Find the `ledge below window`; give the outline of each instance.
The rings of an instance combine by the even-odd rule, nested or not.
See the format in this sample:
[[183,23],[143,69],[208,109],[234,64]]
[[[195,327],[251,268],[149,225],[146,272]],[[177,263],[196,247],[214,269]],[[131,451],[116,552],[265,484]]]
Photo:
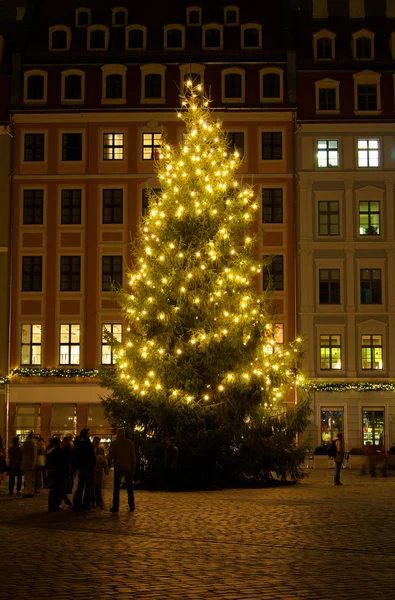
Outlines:
[[382,112],[381,110],[375,110],[371,111],[367,110],[368,111],[362,110],[354,110],[354,114],[357,116],[381,116]]
[[164,98],[141,98],[140,103],[143,104],[164,104],[166,103],[166,99]]

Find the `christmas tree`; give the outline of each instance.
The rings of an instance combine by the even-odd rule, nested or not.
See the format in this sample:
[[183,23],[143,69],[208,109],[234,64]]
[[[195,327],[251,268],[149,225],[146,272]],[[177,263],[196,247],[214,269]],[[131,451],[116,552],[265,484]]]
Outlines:
[[[241,183],[234,177],[241,161],[237,148],[230,148],[220,122],[215,120],[200,86],[190,86],[178,116],[185,123],[186,131],[182,143],[175,146],[164,143],[156,166],[161,192],[148,191],[149,209],[133,246],[132,267],[128,273],[128,288],[117,293],[127,326],[127,333],[121,345],[112,340],[118,358],[115,372],[103,371],[102,384],[114,391],[105,401],[106,412],[114,423],[134,424],[143,440],[164,438],[175,434],[185,454],[192,453],[198,463],[209,447],[215,464],[229,464],[230,455],[240,467],[240,458],[257,438],[280,437],[287,453],[294,436],[306,423],[306,404],[300,404],[296,411],[285,410],[284,403],[294,386],[303,381],[296,368],[302,346],[300,339],[286,345],[276,343],[273,319],[269,312],[270,292],[258,293],[259,281],[266,264],[259,255],[258,243],[261,232],[256,231],[258,204],[252,187]],[[255,470],[261,467],[259,458]]]

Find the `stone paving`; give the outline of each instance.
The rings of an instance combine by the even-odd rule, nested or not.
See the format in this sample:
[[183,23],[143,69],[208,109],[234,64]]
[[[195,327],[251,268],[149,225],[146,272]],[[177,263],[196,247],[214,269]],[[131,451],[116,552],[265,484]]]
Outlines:
[[113,515],[108,512],[111,502],[110,489],[104,492],[107,510],[78,514],[68,510],[49,514],[46,510],[47,494],[45,490],[33,499],[5,496],[0,494],[0,600],[136,599],[163,600],[169,599],[202,600],[209,599],[232,600],[293,600],[297,599],[390,600],[395,599],[395,477],[381,478],[359,477],[357,470],[342,470],[343,487],[332,486],[333,470],[315,469],[304,481],[293,486],[266,489],[173,493],[136,491],[136,513],[127,513],[126,492],[122,492],[120,513]]

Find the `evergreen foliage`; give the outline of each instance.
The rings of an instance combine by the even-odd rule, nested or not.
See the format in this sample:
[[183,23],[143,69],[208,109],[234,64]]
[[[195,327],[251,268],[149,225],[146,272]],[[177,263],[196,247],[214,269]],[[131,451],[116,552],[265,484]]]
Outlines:
[[184,482],[199,486],[220,478],[229,482],[243,476],[273,471],[282,476],[287,472],[296,478],[300,475],[298,468],[306,449],[293,447],[294,437],[306,427],[309,410],[307,399],[286,410],[286,401],[303,379],[296,369],[302,345],[300,339],[286,345],[277,343],[274,322],[269,312],[270,292],[257,293],[262,271],[268,264],[259,255],[260,232],[255,229],[259,206],[252,188],[234,178],[241,159],[236,149],[230,149],[220,122],[214,119],[199,85],[186,95],[179,116],[185,122],[186,132],[183,142],[175,146],[164,143],[156,169],[161,187],[160,195],[149,190],[149,209],[132,249],[132,267],[128,272],[129,287],[116,293],[127,325],[126,337],[121,345],[112,340],[118,359],[115,371],[101,370],[102,385],[113,391],[104,401],[106,413],[113,424],[132,425],[136,432],[147,473],[152,473],[157,455],[158,471],[162,469],[162,455],[158,450],[169,435],[176,436]]

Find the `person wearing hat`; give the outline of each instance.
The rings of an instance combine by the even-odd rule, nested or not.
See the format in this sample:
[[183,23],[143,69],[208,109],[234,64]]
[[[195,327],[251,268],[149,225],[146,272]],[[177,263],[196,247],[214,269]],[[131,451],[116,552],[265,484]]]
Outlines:
[[89,437],[89,429],[83,428],[80,433],[80,439],[74,443],[74,454],[75,462],[78,473],[78,485],[75,493],[74,506],[77,512],[90,510],[90,502],[92,494],[94,469],[96,460],[95,457],[94,446]]

